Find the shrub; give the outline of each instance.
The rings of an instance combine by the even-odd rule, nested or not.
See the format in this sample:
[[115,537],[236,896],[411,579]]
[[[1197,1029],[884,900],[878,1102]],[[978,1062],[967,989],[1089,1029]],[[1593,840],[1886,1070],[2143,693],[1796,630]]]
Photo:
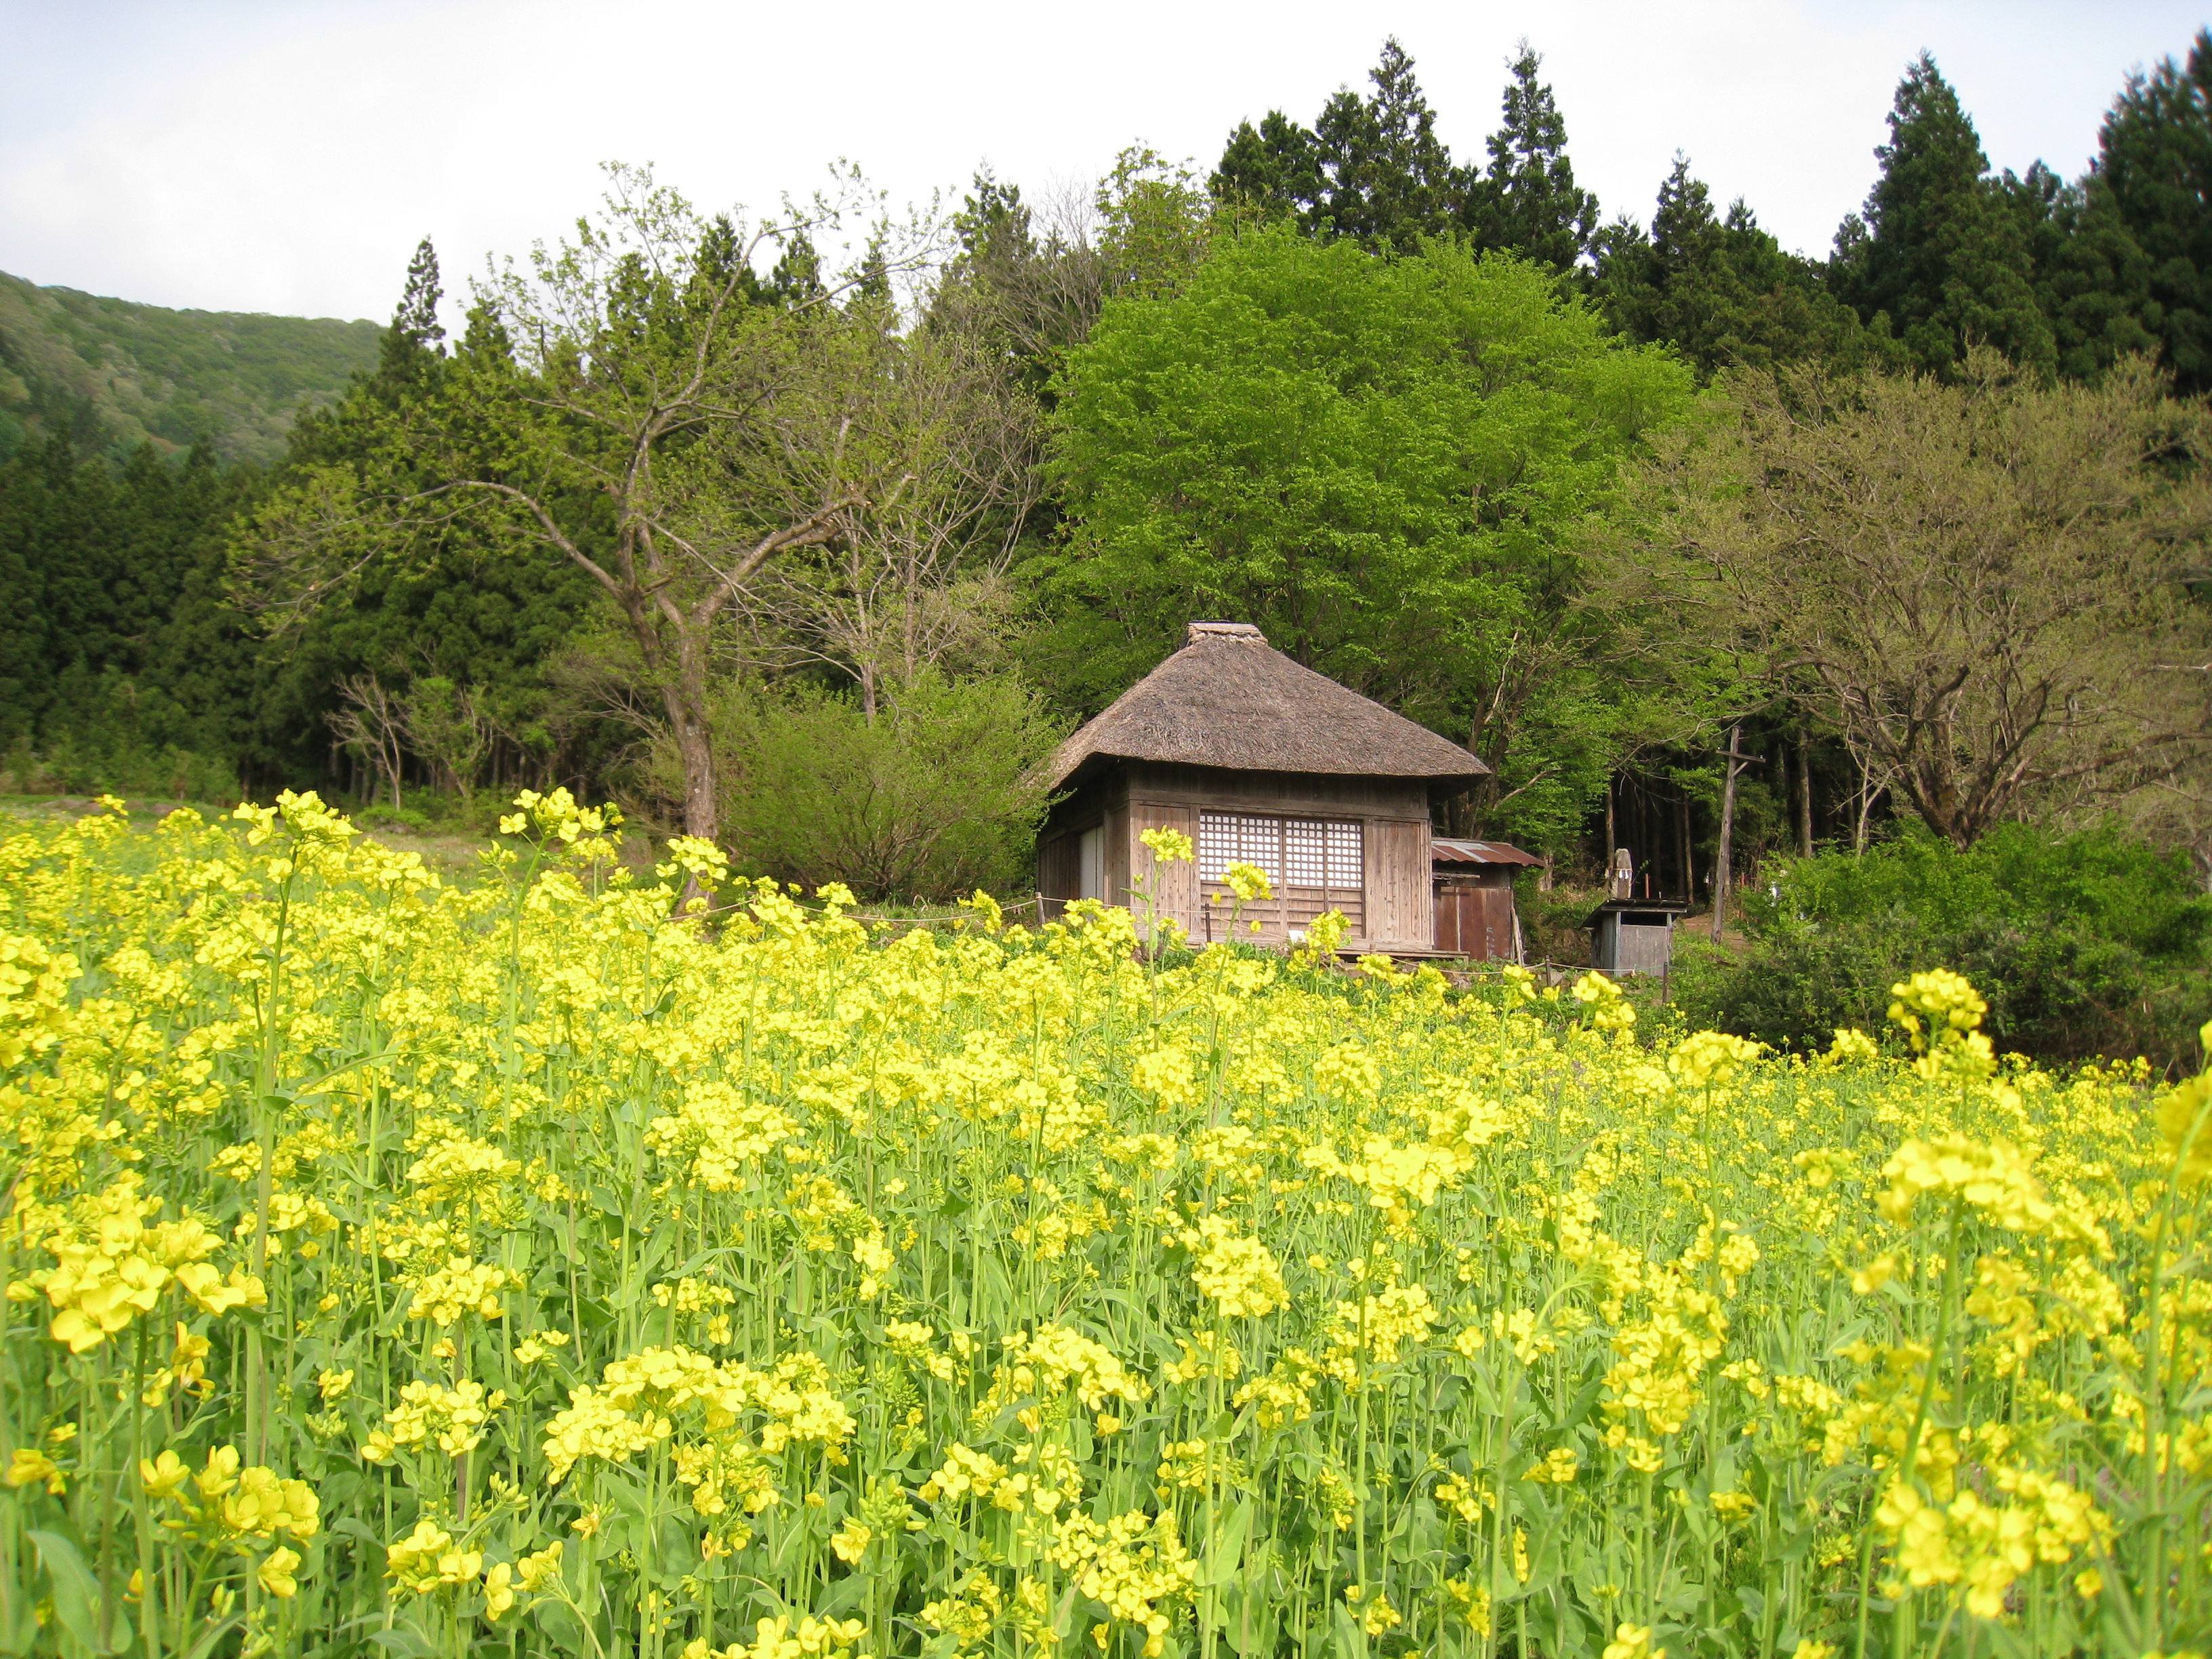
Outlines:
[[1027,890],[1033,843],[1048,799],[1039,767],[1061,734],[1031,690],[1011,678],[956,680],[930,671],[886,693],[872,720],[853,694],[808,685],[732,690],[716,716],[725,836],[736,868],[815,886],[840,880],[866,896],[951,897],[981,888]]
[[2196,885],[2185,855],[2160,852],[2107,827],[2069,836],[2018,823],[1999,827],[1965,853],[1917,828],[1857,857],[1838,852],[1778,862],[1766,890],[1747,895],[1743,915],[1751,945],[1741,957],[1690,944],[1682,950],[1673,988],[1688,1018],[1785,1047],[1823,1048],[1838,1026],[1879,1030],[1895,981],[1933,965],[1953,965],[1972,979],[1990,1002],[1989,1026],[1998,1046],[2057,1061],[2142,1054],[2168,1069],[2192,1063],[2196,1027],[2212,1009],[2212,902]]

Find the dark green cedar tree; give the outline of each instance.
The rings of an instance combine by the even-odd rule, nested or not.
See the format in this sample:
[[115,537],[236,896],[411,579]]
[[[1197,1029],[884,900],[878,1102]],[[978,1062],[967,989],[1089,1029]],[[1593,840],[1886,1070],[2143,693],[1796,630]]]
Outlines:
[[224,469],[206,444],[172,462],[151,441],[136,445],[118,465],[58,436],[20,452],[0,466],[0,744],[27,746],[46,758],[67,787],[226,793],[252,746],[252,644],[222,595],[223,526],[258,485],[252,468]]
[[1706,185],[1690,173],[1688,159],[1679,155],[1660,188],[1649,234],[1626,217],[1598,233],[1593,293],[1613,325],[1637,342],[1672,342],[1704,379],[1729,366],[1759,367],[1822,354],[1849,362],[1864,356],[1863,332],[1853,314],[1826,293],[1814,263],[1784,251],[1740,198],[1723,216],[1715,212]]
[[1434,131],[1435,119],[1415,76],[1412,61],[1395,36],[1386,40],[1378,62],[1369,76],[1375,90],[1364,100],[1346,88],[1328,102],[1314,126],[1315,159],[1325,185],[1318,215],[1331,230],[1375,249],[1411,252],[1424,239],[1451,229],[1465,191],[1466,179]]
[[1462,216],[1478,246],[1516,252],[1564,274],[1577,268],[1590,250],[1600,210],[1595,195],[1577,186],[1566,150],[1567,131],[1549,86],[1537,79],[1542,59],[1523,41],[1513,63],[1503,100],[1504,125],[1486,140],[1490,166],[1467,191]]
[[[263,744],[270,766],[291,777],[318,777],[330,763],[330,720],[340,706],[339,684],[368,674],[398,693],[418,678],[441,678],[463,689],[508,740],[496,757],[502,768],[532,778],[553,757],[557,738],[549,725],[551,664],[592,616],[596,599],[589,579],[565,558],[526,541],[511,546],[475,524],[433,514],[416,530],[404,556],[373,557],[338,597],[303,611],[294,625],[272,630],[263,644]],[[436,253],[427,238],[416,251],[374,373],[358,380],[342,403],[300,422],[278,486],[321,469],[405,468],[388,453],[409,410],[442,398],[457,361],[495,376],[514,362],[513,349],[494,316],[473,306],[457,352],[448,354],[438,313],[442,296]]]
[[2157,353],[2160,342],[2141,320],[2148,276],[2143,252],[2114,212],[2108,195],[2088,189],[2088,179],[2068,184],[2039,160],[2023,175],[2004,173],[2001,187],[2019,225],[2033,271],[2038,301],[2052,330],[2058,374],[2072,380],[2094,380],[2124,355]]
[[2143,332],[2156,339],[2164,362],[2185,394],[2212,391],[2212,30],[2199,30],[2184,66],[2167,57],[2150,74],[2133,76],[2100,131],[2100,152],[2084,188],[2092,222],[2109,214],[2108,238],[2125,251],[2106,255],[2124,268],[2124,284],[2116,284]]
[[1267,217],[1288,216],[1308,232],[1316,229],[1325,187],[1314,131],[1279,111],[1270,111],[1256,127],[1244,120],[1232,132],[1219,163],[1207,182],[1216,200],[1241,204]]
[[1970,345],[1990,344],[2023,366],[2047,374],[2056,370],[2055,337],[2037,297],[2027,239],[2002,183],[1992,177],[1973,125],[1931,57],[1923,52],[1907,70],[1898,88],[1889,119],[1890,141],[1876,149],[1881,171],[1861,216],[1848,217],[1838,234],[1831,275],[1838,292],[1873,330],[1897,336],[1911,368],[1948,376],[1960,370]]
[[1215,199],[1257,210],[1263,217],[1288,216],[1308,233],[1348,237],[1377,251],[1411,252],[1423,238],[1447,234],[1458,226],[1468,179],[1435,132],[1435,117],[1416,79],[1413,60],[1395,36],[1388,39],[1369,77],[1373,90],[1364,97],[1347,87],[1333,94],[1310,130],[1273,111],[1255,128],[1247,120],[1234,130],[1208,186]]

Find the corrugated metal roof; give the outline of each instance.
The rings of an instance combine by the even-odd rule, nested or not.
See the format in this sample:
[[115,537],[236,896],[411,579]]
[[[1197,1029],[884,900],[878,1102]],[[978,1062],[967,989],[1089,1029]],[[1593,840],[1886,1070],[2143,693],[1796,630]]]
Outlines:
[[1432,862],[1481,865],[1536,866],[1543,861],[1538,857],[1507,843],[1437,837],[1431,840]]

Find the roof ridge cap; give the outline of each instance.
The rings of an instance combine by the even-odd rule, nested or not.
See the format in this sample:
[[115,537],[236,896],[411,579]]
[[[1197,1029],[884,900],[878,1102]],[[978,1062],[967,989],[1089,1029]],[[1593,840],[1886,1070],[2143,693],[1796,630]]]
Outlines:
[[1247,623],[1193,620],[1188,625],[1185,647],[1217,640],[1223,640],[1256,643],[1265,647],[1269,643],[1261,629],[1254,624]]

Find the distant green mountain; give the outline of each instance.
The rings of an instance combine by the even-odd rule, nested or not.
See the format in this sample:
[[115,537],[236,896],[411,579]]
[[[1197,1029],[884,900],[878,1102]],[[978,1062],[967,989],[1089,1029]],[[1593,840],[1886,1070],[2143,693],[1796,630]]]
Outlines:
[[373,322],[167,309],[32,283],[0,272],[0,459],[36,437],[66,432],[90,448],[151,441],[162,449],[181,448],[206,437],[226,460],[269,463],[282,455],[288,430],[301,410],[334,400],[354,372],[374,366],[382,327]]

